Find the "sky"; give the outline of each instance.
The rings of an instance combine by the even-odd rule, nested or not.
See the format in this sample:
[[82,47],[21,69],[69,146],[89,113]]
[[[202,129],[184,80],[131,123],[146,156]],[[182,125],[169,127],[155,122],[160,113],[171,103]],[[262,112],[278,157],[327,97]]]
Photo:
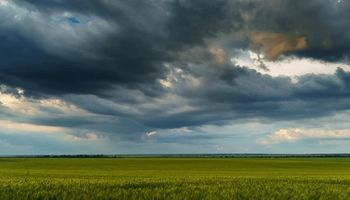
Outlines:
[[306,1],[284,0],[127,0],[0,0],[0,155],[67,154],[155,154],[208,153],[350,153],[350,0],[310,0]]

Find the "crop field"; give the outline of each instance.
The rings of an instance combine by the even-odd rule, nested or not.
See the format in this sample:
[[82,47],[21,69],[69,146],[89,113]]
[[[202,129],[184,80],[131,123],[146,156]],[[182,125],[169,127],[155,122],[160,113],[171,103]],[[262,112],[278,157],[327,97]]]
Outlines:
[[33,199],[323,199],[350,199],[350,158],[344,158],[0,158],[0,200]]

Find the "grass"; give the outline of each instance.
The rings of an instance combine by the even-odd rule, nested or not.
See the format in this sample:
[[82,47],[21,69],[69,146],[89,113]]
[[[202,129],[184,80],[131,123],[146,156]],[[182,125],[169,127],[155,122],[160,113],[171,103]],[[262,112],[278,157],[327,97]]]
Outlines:
[[344,158],[115,158],[0,158],[0,200],[15,199],[350,199],[350,158]]

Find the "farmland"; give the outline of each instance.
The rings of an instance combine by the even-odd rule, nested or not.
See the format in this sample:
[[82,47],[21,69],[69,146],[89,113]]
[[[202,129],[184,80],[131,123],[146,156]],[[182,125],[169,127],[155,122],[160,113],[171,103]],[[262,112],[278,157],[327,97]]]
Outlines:
[[0,200],[13,199],[350,199],[350,158],[345,158],[0,158]]

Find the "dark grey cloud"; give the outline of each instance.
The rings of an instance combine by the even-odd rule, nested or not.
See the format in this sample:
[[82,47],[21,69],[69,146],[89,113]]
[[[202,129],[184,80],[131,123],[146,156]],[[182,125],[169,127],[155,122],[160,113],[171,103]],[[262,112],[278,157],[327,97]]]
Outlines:
[[[140,89],[150,95],[156,95],[155,90],[161,90],[156,85],[155,80],[164,76],[167,70],[162,63],[171,62],[178,59],[174,52],[181,51],[194,45],[201,45],[206,37],[213,37],[220,32],[226,32],[240,29],[242,25],[240,14],[231,10],[229,1],[147,1],[143,2],[135,1],[89,1],[85,2],[77,1],[30,1],[14,1],[17,9],[21,9],[27,19],[20,19],[25,22],[4,23],[1,42],[8,51],[3,52],[0,56],[6,58],[1,64],[2,69],[1,74],[3,84],[25,88],[27,93],[57,94],[61,95],[67,93],[96,94],[101,95],[101,90],[117,85]],[[9,21],[17,16],[14,10],[4,14]],[[66,27],[71,26],[74,19],[74,27]],[[105,23],[102,28],[100,23]],[[38,37],[43,37],[40,42]]]
[[[347,110],[350,91],[350,74],[339,68],[334,75],[322,75],[312,74],[301,76],[296,84],[288,77],[274,77],[261,74],[254,70],[232,64],[222,55],[213,55],[211,48],[220,47],[228,57],[235,57],[237,50],[254,50],[253,31],[259,36],[278,38],[291,46],[305,36],[306,46],[299,49],[293,47],[275,54],[278,60],[279,55],[319,59],[323,61],[347,62],[350,49],[349,1],[336,2],[329,0],[322,1],[312,0],[308,1],[276,0],[261,1],[255,0],[243,1],[213,0],[113,1],[70,1],[66,0],[50,1],[27,0],[9,2],[10,7],[0,7],[0,40],[0,83],[13,88],[18,87],[24,89],[26,97],[36,99],[53,97],[62,99],[94,114],[96,116],[63,117],[52,110],[42,110],[55,116],[48,118],[40,117],[18,120],[38,124],[53,125],[96,130],[112,135],[117,134],[133,137],[150,130],[224,123],[229,120],[259,118],[288,120],[331,115],[339,111]],[[164,87],[160,80],[169,81],[170,87]],[[264,42],[265,48],[276,45]],[[15,94],[16,90],[7,92]]]
[[[298,55],[331,60],[347,58],[349,39],[347,35],[348,25],[346,8],[350,5],[347,1],[337,4],[332,1],[310,1],[306,2],[282,1],[271,0],[263,3],[259,1],[230,1],[226,0],[214,1],[103,1],[46,1],[28,0],[26,1],[15,1],[17,7],[39,13],[39,17],[33,18],[30,24],[24,24],[14,23],[3,27],[1,33],[2,48],[7,49],[1,53],[1,76],[3,84],[24,87],[28,93],[32,92],[50,94],[78,93],[89,94],[101,94],[101,90],[117,85],[123,85],[127,87],[136,87],[155,95],[160,88],[152,86],[157,78],[162,78],[168,72],[162,63],[175,61],[179,59],[174,53],[203,43],[206,38],[215,38],[217,34],[244,31],[265,31],[306,36],[309,48],[297,53]],[[46,24],[50,24],[52,19],[62,17],[65,13],[69,13],[79,26],[87,26],[83,21],[105,20],[111,30],[103,32],[98,35],[82,35],[86,40],[78,44],[71,44],[70,40],[78,40],[74,38],[65,37],[66,32],[61,32],[62,27],[49,26],[43,28],[51,28],[40,34],[62,34],[64,48],[60,49],[61,52],[54,52],[57,44],[50,41],[37,42],[39,35],[29,30]],[[249,43],[243,43],[239,48],[249,48]],[[78,34],[82,33],[72,28],[71,32]],[[150,86],[154,90],[147,90]],[[15,26],[24,26],[19,29]]]
[[330,61],[335,61],[349,58],[349,45],[350,39],[348,35],[350,28],[348,21],[349,15],[347,11],[350,6],[350,1],[337,1],[327,0],[323,1],[313,0],[305,2],[288,0],[284,1],[272,0],[263,3],[263,6],[256,9],[256,17],[253,21],[253,28],[276,32],[280,32],[288,34],[294,34],[306,37],[308,46],[304,51],[297,52],[298,56],[310,57]]
[[335,75],[303,75],[297,83],[293,83],[291,79],[287,77],[274,78],[268,75],[263,75],[251,70],[243,68],[232,67],[223,71],[226,77],[224,80],[218,76],[209,76],[200,87],[191,87],[191,85],[181,86],[179,95],[191,100],[193,111],[189,111],[171,115],[154,114],[155,118],[149,117],[144,121],[152,126],[163,128],[173,128],[182,126],[201,125],[209,123],[220,123],[225,120],[240,119],[263,118],[275,120],[288,120],[314,118],[332,115],[337,112],[349,109],[348,102],[350,97],[348,73],[339,68]]
[[[72,93],[82,93],[97,94],[103,89],[107,89],[114,85],[123,85],[127,87],[134,87],[146,83],[152,85],[155,79],[162,76],[165,71],[161,64],[168,59],[167,48],[164,44],[161,32],[157,32],[152,24],[155,19],[151,6],[156,7],[155,3],[150,2],[138,7],[130,3],[113,8],[117,16],[112,16],[104,21],[97,16],[88,16],[84,12],[84,3],[78,2],[83,8],[75,8],[79,4],[71,2],[54,2],[46,4],[33,1],[31,7],[27,4],[18,4],[25,6],[21,11],[30,16],[31,8],[40,16],[30,19],[32,24],[21,24],[21,29],[17,30],[16,23],[9,25],[5,24],[2,33],[1,42],[6,51],[2,51],[0,57],[7,57],[1,61],[1,75],[3,83],[24,88],[29,93],[59,94]],[[111,30],[93,35],[83,35],[79,38],[71,38],[69,37],[94,28],[89,26],[98,26],[99,20],[103,21]],[[76,21],[84,21],[78,17],[86,18],[87,22],[78,23],[76,28],[67,23],[63,23],[65,12],[71,12]],[[41,24],[50,30],[39,32],[39,37],[45,34],[54,35],[46,41],[37,41],[38,33],[29,29],[40,29]],[[41,7],[49,7],[57,12],[41,12]],[[51,18],[59,18],[57,22],[51,22]],[[56,33],[61,41],[54,41]],[[77,40],[84,40],[77,44],[73,44]],[[108,4],[100,8],[108,8]],[[59,43],[63,43],[63,47],[59,47]],[[85,3],[92,8],[91,3]],[[162,14],[156,11],[158,17]],[[16,12],[8,14],[15,16]],[[139,8],[138,12],[132,8]],[[96,29],[95,32],[104,30]],[[64,51],[68,51],[69,55]]]

